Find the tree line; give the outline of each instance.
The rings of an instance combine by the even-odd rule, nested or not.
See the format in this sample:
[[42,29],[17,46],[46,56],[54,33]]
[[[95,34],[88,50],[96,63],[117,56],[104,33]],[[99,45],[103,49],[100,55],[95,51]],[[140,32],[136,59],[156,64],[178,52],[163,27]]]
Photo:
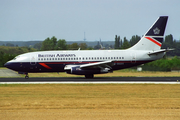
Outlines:
[[47,50],[78,50],[80,48],[81,50],[85,50],[91,48],[89,47],[88,47],[86,43],[82,43],[78,44],[77,43],[67,44],[66,40],[65,39],[61,39],[57,40],[58,39],[54,36],[51,38],[49,38],[49,37],[45,39],[42,43],[41,48],[40,46],[40,50],[44,51]]
[[167,71],[176,70],[180,70],[180,58],[176,56],[174,56],[174,57],[170,59],[171,58],[166,58],[166,57],[162,59],[157,60],[149,63],[147,63],[142,66],[143,70],[148,71]]
[[123,38],[123,40],[119,38],[121,37],[116,35],[115,38],[114,50],[115,49],[125,49],[129,48],[137,43],[141,38],[141,37],[137,35],[131,36],[133,37],[129,40],[128,41],[126,37]]

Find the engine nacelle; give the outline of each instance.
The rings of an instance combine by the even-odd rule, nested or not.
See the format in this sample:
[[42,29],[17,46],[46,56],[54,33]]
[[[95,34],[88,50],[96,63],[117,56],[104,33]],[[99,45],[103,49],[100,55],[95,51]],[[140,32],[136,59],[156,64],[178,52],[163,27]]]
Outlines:
[[71,67],[71,69],[65,69],[66,73],[71,74],[81,75],[94,74],[100,74],[107,73],[111,70],[108,68],[102,69],[98,68],[100,69],[95,68],[87,69],[81,69],[80,66],[75,66],[77,67]]

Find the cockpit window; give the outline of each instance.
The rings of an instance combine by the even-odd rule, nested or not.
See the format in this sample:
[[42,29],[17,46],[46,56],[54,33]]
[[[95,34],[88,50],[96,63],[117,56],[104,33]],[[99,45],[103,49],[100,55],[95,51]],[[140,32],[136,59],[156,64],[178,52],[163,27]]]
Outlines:
[[15,60],[21,56],[17,56],[12,60]]

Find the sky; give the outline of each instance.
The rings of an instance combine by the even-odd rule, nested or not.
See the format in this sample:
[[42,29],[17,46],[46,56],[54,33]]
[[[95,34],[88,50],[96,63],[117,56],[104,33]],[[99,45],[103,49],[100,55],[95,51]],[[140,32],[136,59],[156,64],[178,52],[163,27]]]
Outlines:
[[44,40],[48,37],[54,36],[58,39],[64,39],[67,41],[78,41],[84,39],[84,33],[87,41],[91,41],[98,40],[105,41],[110,40],[114,41],[116,35],[120,36],[122,40],[125,36],[128,40],[134,35],[143,36],[151,26],[157,19],[160,16],[169,16],[168,23],[166,28],[165,35],[172,34],[175,40],[180,40],[180,0],[0,0],[0,41],[29,41]]

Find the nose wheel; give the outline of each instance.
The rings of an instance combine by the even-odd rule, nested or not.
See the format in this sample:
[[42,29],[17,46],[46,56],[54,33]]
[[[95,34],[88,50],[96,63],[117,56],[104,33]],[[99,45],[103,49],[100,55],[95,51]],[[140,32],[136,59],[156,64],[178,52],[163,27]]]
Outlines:
[[29,79],[28,72],[25,77],[25,79]]

